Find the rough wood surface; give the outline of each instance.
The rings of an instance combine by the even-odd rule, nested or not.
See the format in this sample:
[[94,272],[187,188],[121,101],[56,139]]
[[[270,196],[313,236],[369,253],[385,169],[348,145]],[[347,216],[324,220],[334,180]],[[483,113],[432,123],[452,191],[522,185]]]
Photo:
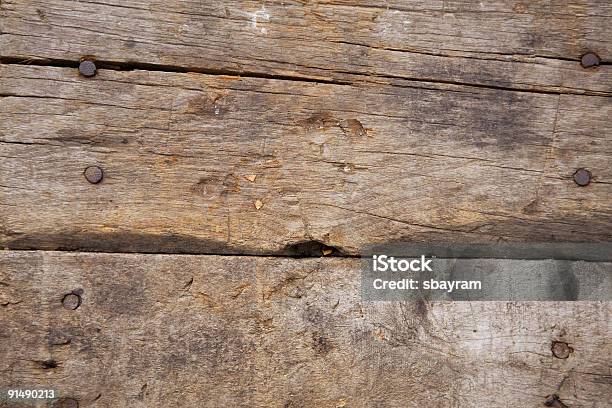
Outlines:
[[[356,255],[368,245],[400,241],[457,243],[511,241],[612,241],[612,4],[607,0],[547,1],[420,1],[322,0],[316,1],[0,0],[0,248],[123,252],[317,255]],[[363,302],[359,295],[359,258],[290,259],[285,257],[83,253],[0,250],[0,388],[51,387],[85,407],[461,407],[537,407],[555,393],[567,407],[604,408],[612,398],[611,302],[518,303],[500,302]],[[75,68],[82,57],[93,58],[101,69],[95,78],[81,78]],[[82,171],[93,164],[104,168],[104,181],[95,185],[87,183]],[[578,187],[571,178],[577,168],[587,168],[594,175],[590,186]],[[583,69],[578,61],[589,50],[602,57],[601,67]],[[82,303],[75,311],[64,308],[61,300],[69,293],[79,293]],[[572,348],[566,360],[551,355],[554,341]]]
[[583,52],[594,51],[608,64],[612,57],[612,6],[608,0],[555,1],[444,1],[440,0],[379,2],[358,0],[344,1],[221,1],[109,0],[87,1],[45,0],[3,0],[0,5],[0,56],[25,59],[79,60],[84,54],[107,62],[123,64],[153,64],[162,69],[186,69],[200,71],[224,71],[254,75],[273,75],[337,81],[392,81],[396,78],[463,83],[554,92],[612,94],[612,71],[609,65],[583,70],[578,63]]
[[[68,253],[1,251],[0,262],[0,388],[26,386],[51,387],[80,402],[80,407],[217,407],[221,406],[296,407],[542,407],[547,395],[556,393],[568,407],[605,408],[611,399],[612,330],[610,302],[508,303],[497,302],[415,303],[361,302],[359,295],[359,259],[317,259],[299,260],[286,258]],[[555,358],[550,351],[553,341],[568,343],[573,350],[566,359]],[[81,294],[81,306],[69,311],[61,305],[64,295],[75,292]]]
[[[79,77],[76,69],[11,65],[0,65],[0,169],[0,244],[10,248],[71,249],[158,252],[291,253],[300,242],[315,241],[354,255],[367,244],[399,240],[438,242],[547,241],[609,241],[612,236],[612,143],[612,99],[594,96],[541,94],[459,86],[412,83],[402,86],[355,86],[214,75],[102,70],[93,80]],[[106,172],[102,184],[90,185],[81,174],[88,165],[100,165]],[[588,187],[579,187],[571,180],[575,169],[585,167],[593,173],[593,181]]]

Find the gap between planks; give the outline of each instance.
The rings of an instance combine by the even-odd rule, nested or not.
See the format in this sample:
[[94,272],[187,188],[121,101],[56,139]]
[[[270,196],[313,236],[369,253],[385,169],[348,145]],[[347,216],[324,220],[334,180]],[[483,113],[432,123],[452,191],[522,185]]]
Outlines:
[[[61,248],[55,249],[19,248],[6,247],[0,250],[0,254],[5,253],[38,253],[58,254],[123,255],[137,256],[142,255],[146,256],[150,255],[170,257],[214,257],[237,258],[256,258],[289,259],[293,260],[322,259],[336,260],[347,259],[360,259],[366,256],[362,254],[355,254],[339,253],[334,247],[334,252],[329,255],[290,255],[281,253],[247,252],[225,252],[221,251],[217,252],[168,252],[146,251],[114,251],[102,250],[98,251],[94,249],[85,250],[77,249],[65,249]],[[611,262],[609,260],[601,259],[579,259],[575,257],[526,256],[497,256],[494,254],[491,256],[477,256],[467,253],[463,253],[452,256],[444,257],[433,256],[436,258],[444,259],[479,260],[486,259],[497,260],[501,259],[510,261],[515,260],[528,262],[550,260],[557,261],[591,263],[595,264]]]

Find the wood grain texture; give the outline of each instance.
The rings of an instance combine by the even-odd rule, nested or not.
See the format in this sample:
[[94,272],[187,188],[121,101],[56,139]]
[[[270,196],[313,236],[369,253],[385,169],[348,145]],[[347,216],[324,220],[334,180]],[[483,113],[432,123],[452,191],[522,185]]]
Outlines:
[[[387,302],[361,302],[359,295],[359,259],[291,259],[285,258],[67,253],[2,251],[0,255],[0,388],[25,386],[54,387],[65,397],[77,399],[82,407],[217,407],[221,406],[284,407],[541,407],[547,395],[556,393],[569,407],[605,408],[611,399],[610,370],[612,351],[609,302],[514,303],[498,302],[413,303]],[[554,358],[551,352],[552,341],[567,342],[573,350],[567,359]],[[68,311],[61,305],[64,295],[75,292],[82,294],[80,308]]]
[[[612,147],[611,98],[514,92],[461,86],[408,83],[401,86],[352,86],[263,79],[140,71],[126,72],[103,70],[93,80],[80,77],[75,69],[2,65],[0,69],[0,165],[1,245],[12,248],[71,249],[154,252],[289,253],[298,243],[312,241],[333,247],[346,254],[356,254],[367,244],[399,240],[420,242],[569,241],[610,241],[612,221]],[[81,174],[88,165],[100,165],[106,173],[102,184],[90,185]],[[571,176],[580,166],[590,169],[594,179],[588,187],[577,187]]]
[[612,71],[609,65],[587,70],[580,68],[580,56],[588,51],[596,52],[608,64],[612,57],[612,5],[606,0],[554,1],[402,1],[381,3],[372,1],[220,1],[109,0],[87,1],[48,0],[3,0],[0,6],[0,56],[27,59],[77,60],[86,55],[111,63],[151,64],[168,68],[176,67],[197,71],[214,71],[353,82],[365,81],[392,82],[397,78],[461,83],[551,92],[612,94]]

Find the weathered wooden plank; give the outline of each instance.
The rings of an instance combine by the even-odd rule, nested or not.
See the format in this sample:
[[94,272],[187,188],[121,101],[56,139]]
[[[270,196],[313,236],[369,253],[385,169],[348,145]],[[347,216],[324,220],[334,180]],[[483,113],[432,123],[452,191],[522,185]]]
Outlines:
[[[570,407],[606,407],[610,401],[611,325],[609,302],[512,303],[500,302],[444,302],[430,303],[362,302],[359,296],[359,259],[293,259],[281,258],[68,253],[1,251],[0,256],[0,387],[50,387],[88,407],[183,407],[187,406],[318,407],[542,407],[547,395],[556,394]],[[569,344],[572,350],[567,359],[554,358],[550,346],[556,341]],[[62,306],[64,295],[79,293],[81,305],[75,310]]]
[[3,0],[0,6],[0,56],[27,59],[54,59],[78,61],[85,54],[103,61],[123,63],[144,63],[198,70],[211,70],[344,81],[390,81],[401,78],[464,83],[555,92],[611,94],[612,72],[609,65],[587,70],[580,68],[579,59],[584,52],[594,51],[608,64],[612,56],[612,8],[608,0],[507,2],[503,1],[405,1],[381,3],[370,1],[268,1],[180,2],[129,0],[77,1],[57,0]]
[[[158,252],[291,253],[294,244],[314,240],[353,255],[368,244],[399,240],[423,242],[562,241],[610,241],[612,220],[611,99],[606,97],[537,94],[445,85],[428,89],[391,86],[359,87],[248,78],[138,71],[122,72],[103,70],[92,80],[81,78],[74,69],[0,65],[0,156],[1,245],[12,248],[75,249]],[[101,184],[91,185],[82,175],[88,165],[100,165],[106,174]],[[588,187],[577,187],[571,176],[580,167],[589,168],[594,178]]]

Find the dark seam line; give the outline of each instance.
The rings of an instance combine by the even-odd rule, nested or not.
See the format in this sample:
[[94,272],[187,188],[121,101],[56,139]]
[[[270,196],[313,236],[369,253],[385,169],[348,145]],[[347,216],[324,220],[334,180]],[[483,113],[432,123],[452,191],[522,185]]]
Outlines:
[[[17,248],[5,247],[4,250],[0,250],[0,254],[10,252],[53,252],[81,254],[122,255],[152,255],[175,256],[207,256],[240,257],[275,258],[298,259],[369,259],[369,254],[364,255],[360,254],[332,254],[324,256],[304,255],[291,255],[275,253],[274,252],[268,253],[255,252],[251,253],[229,252],[166,252],[144,251],[98,251],[91,249],[86,250],[61,248],[55,249],[23,248]],[[498,256],[480,256],[458,255],[453,257],[435,257],[439,259],[451,259],[474,260],[492,259],[507,260],[534,261],[546,260],[576,262],[601,263],[611,263],[612,259],[605,258],[592,260],[586,260],[571,256],[554,258],[543,256],[516,257],[514,258]]]
[[13,248],[9,245],[0,250],[0,254],[8,252],[52,252],[94,254],[102,254],[119,255],[123,254],[144,255],[190,256],[214,256],[237,257],[250,257],[273,258],[302,259],[317,259],[332,258],[337,259],[341,258],[352,259],[360,259],[361,255],[342,254],[321,256],[309,255],[292,255],[270,252],[271,253],[259,252],[191,252],[187,251],[181,252],[138,251],[106,251],[102,250],[98,251],[94,249],[81,250],[77,247],[70,247],[54,249],[49,249],[21,247]]
[[[140,70],[154,72],[185,73],[197,73],[209,75],[234,76],[238,77],[289,81],[350,86],[369,85],[368,80],[347,81],[300,76],[269,74],[259,72],[241,71],[195,67],[133,62],[124,62],[95,60],[97,68],[118,71],[129,71]],[[575,95],[605,97],[612,97],[608,93],[601,91],[590,91],[586,90],[579,92],[517,88],[497,85],[472,83],[439,79],[430,79],[384,74],[376,74],[366,75],[344,71],[333,71],[339,74],[351,75],[355,77],[368,77],[374,79],[391,79],[409,81],[416,83],[431,84],[438,84],[515,92],[555,95]],[[26,65],[56,67],[78,68],[79,61],[59,59],[31,59],[5,56],[0,58],[0,63],[7,65]],[[394,87],[406,87],[419,89],[423,86],[411,86],[407,84],[383,84]],[[602,62],[601,66],[610,64]],[[447,91],[442,89],[438,90]]]
[[[340,85],[352,85],[352,83],[345,81],[321,79],[296,76],[271,74],[243,71],[238,71],[182,66],[133,62],[121,62],[98,60],[94,60],[98,69],[105,69],[119,71],[126,71],[143,70],[155,72],[186,73],[198,73],[212,75],[217,75],[236,76],[250,78],[269,79],[316,83]],[[78,68],[79,61],[56,59],[29,59],[10,57],[0,57],[0,63],[8,65],[22,65],[45,66],[57,67]]]

